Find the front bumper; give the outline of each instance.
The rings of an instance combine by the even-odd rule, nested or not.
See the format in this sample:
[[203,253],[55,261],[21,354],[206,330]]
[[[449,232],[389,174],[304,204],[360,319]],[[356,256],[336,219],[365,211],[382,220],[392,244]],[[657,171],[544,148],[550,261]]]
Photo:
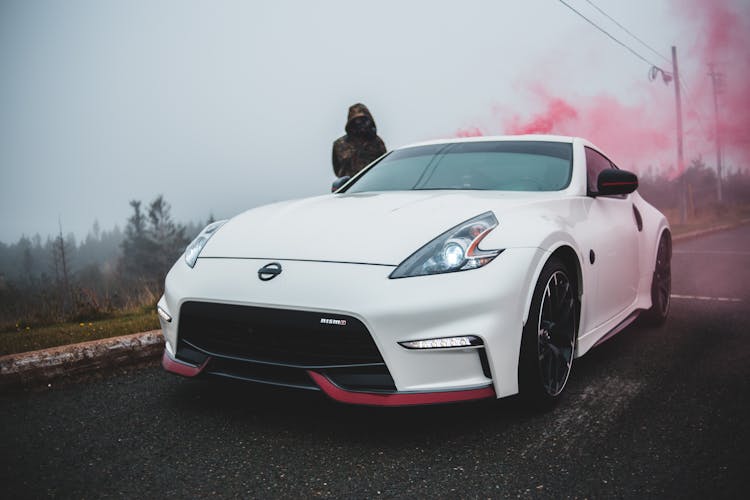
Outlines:
[[[321,319],[351,317],[362,323],[368,331],[393,386],[358,387],[339,383],[334,373],[298,362],[295,366],[304,370],[305,376],[281,377],[281,385],[320,390],[337,400],[363,404],[420,404],[496,396],[501,397],[516,393],[518,357],[528,284],[534,281],[533,272],[544,253],[536,248],[506,250],[490,264],[481,269],[449,274],[392,280],[387,279],[394,267],[370,265],[317,262],[282,261],[283,272],[270,282],[257,279],[257,271],[271,260],[201,258],[192,270],[179,260],[167,277],[165,294],[158,305],[174,319],[170,322],[161,321],[169,355],[180,358],[182,309],[186,303],[197,302],[313,313]],[[441,349],[417,350],[403,348],[398,342],[473,334],[484,342],[484,363],[477,349]],[[231,376],[231,372],[208,363],[200,372]],[[262,377],[252,373],[236,377],[273,384],[265,371]],[[182,359],[197,369],[212,352],[203,348],[204,358]]]
[[[437,392],[410,392],[384,391],[374,392],[347,390],[339,386],[324,374],[310,370],[306,373],[316,385],[316,390],[321,390],[332,399],[342,403],[372,406],[407,406],[452,403],[491,398],[496,396],[491,384],[485,387],[472,389]],[[167,371],[187,377],[194,377],[200,375],[211,361],[209,357],[202,365],[192,365],[176,359],[165,349],[162,360],[162,366]]]

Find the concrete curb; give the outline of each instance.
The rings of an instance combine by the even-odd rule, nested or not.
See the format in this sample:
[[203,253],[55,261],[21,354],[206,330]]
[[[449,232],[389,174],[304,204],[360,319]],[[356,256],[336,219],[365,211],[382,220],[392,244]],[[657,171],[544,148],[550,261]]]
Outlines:
[[40,350],[8,355],[0,357],[0,390],[9,390],[49,384],[53,381],[78,375],[141,363],[157,359],[163,353],[164,341],[160,329],[145,332]]

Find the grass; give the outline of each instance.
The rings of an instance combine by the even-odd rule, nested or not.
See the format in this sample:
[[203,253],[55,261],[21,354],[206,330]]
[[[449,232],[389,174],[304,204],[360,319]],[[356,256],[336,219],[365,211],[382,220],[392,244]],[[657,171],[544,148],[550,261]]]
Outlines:
[[40,327],[23,326],[19,324],[14,330],[0,332],[0,355],[11,354],[106,338],[152,330],[160,328],[158,317],[154,307],[147,307],[134,312],[121,313],[111,318],[86,322],[64,323]]

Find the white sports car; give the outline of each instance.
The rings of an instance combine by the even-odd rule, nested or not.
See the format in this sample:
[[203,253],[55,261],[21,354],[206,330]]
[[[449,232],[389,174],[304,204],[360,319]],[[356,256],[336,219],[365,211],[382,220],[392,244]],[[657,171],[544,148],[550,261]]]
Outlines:
[[619,169],[592,144],[580,138],[552,136],[507,136],[435,141],[390,151],[331,194],[259,207],[206,227],[171,269],[158,308],[165,340],[164,369],[184,376],[217,375],[261,383],[321,391],[339,402],[391,406],[453,402],[518,394],[537,407],[551,407],[564,391],[573,360],[627,326],[643,311],[654,324],[664,322],[670,306],[671,237],[667,219],[638,195],[636,175]]

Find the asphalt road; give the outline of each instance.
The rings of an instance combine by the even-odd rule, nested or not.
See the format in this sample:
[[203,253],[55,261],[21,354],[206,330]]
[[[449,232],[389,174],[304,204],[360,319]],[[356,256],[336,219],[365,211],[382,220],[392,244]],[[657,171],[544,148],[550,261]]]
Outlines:
[[750,472],[750,225],[675,245],[672,315],[660,330],[636,324],[576,362],[564,403],[548,414],[527,413],[514,399],[412,409],[375,409],[338,405],[315,393],[260,389],[246,384],[181,379],[150,367],[30,393],[0,396],[0,487],[4,498],[39,497],[343,497],[593,497],[746,498]]

